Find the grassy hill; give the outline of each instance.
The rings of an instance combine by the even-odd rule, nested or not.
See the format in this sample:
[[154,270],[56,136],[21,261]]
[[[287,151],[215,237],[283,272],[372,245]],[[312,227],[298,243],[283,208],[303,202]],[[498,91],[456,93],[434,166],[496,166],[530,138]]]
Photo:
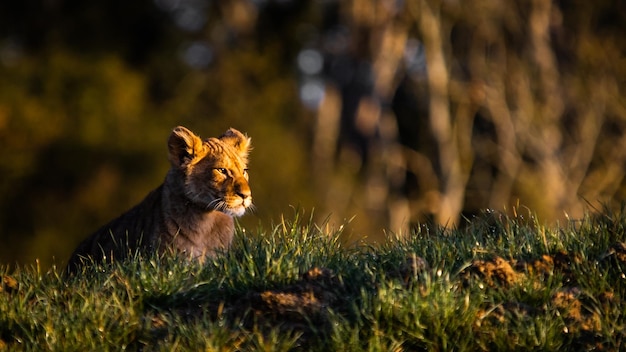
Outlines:
[[40,350],[243,351],[255,350],[276,351],[296,350],[379,351],[452,350],[459,351],[554,350],[618,350],[626,348],[626,303],[626,213],[607,213],[552,228],[544,227],[533,220],[488,212],[471,220],[465,229],[447,231],[425,224],[404,238],[391,240],[380,246],[342,246],[338,233],[319,228],[300,216],[263,230],[239,229],[233,250],[203,265],[171,257],[138,258],[112,267],[89,267],[78,277],[64,279],[60,268],[41,273],[36,266],[9,271],[8,267],[0,267],[0,351]]

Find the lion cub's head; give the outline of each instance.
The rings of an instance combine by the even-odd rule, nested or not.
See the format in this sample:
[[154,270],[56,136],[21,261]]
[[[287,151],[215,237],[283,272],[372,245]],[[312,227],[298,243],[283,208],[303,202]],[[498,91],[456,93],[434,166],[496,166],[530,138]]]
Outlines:
[[179,126],[173,130],[168,142],[170,162],[175,173],[183,177],[179,185],[188,201],[206,211],[215,210],[221,211],[232,216],[241,216],[252,203],[251,191],[248,182],[247,164],[250,147],[250,139],[239,131],[231,128],[218,138],[208,138],[203,140],[185,127]]

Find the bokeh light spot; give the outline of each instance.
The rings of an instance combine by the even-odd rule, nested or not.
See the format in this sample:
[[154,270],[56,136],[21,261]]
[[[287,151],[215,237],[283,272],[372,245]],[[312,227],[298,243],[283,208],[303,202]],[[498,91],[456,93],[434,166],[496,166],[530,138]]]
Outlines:
[[209,66],[213,59],[213,51],[209,45],[203,42],[196,41],[188,45],[184,50],[182,54],[184,62],[191,67],[195,69],[203,69]]
[[318,108],[325,95],[325,86],[322,80],[318,79],[309,79],[302,82],[300,87],[299,94],[301,100],[304,105],[305,106],[310,109],[315,110]]
[[322,70],[324,61],[323,57],[319,51],[311,49],[305,49],[300,52],[297,58],[298,68],[305,74],[310,75],[314,75],[319,74]]

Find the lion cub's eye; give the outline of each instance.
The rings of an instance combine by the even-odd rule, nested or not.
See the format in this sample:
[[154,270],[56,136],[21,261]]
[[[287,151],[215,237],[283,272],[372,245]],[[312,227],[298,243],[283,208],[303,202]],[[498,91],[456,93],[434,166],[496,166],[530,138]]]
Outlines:
[[228,175],[228,170],[225,168],[217,168],[214,170],[216,170],[222,174],[224,175]]

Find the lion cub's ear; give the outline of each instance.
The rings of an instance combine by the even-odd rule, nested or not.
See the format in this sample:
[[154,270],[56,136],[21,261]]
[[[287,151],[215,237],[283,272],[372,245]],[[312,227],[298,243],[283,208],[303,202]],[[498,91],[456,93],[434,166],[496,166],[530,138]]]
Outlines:
[[172,132],[169,138],[168,143],[169,154],[168,156],[170,161],[173,166],[178,167],[182,166],[201,154],[204,149],[203,141],[195,134],[183,126],[177,126]]
[[251,150],[251,139],[239,131],[233,128],[232,127],[218,138],[226,144],[231,146],[236,149],[241,158],[247,162],[247,158],[250,150]]

